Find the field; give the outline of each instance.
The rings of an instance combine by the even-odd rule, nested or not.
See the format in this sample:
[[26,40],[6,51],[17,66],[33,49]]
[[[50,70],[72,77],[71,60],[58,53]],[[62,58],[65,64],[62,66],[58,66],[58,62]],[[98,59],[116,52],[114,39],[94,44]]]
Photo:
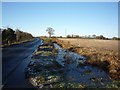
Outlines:
[[[67,43],[68,41],[71,45],[75,46],[86,47],[92,47],[101,48],[109,50],[114,50],[112,51],[118,52],[118,41],[116,40],[104,40],[90,39],[71,39],[59,38],[59,40],[61,40]],[[120,44],[120,41],[119,42]],[[119,49],[120,51],[120,48]]]
[[87,58],[87,62],[85,63],[90,64],[94,66],[100,67],[106,71],[109,75],[111,78],[112,79],[120,80],[120,60],[118,50],[120,51],[119,44],[118,44],[120,41],[114,40],[105,40],[89,39],[76,39],[68,38],[70,39],[63,38],[62,38],[55,39],[56,42],[64,48],[73,52],[75,52],[81,55],[86,57]]

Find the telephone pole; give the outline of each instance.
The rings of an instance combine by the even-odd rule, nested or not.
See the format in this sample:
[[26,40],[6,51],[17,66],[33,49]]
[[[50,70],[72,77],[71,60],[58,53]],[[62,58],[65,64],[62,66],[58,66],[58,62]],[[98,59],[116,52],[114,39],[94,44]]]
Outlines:
[[65,29],[65,38],[67,35],[67,29]]

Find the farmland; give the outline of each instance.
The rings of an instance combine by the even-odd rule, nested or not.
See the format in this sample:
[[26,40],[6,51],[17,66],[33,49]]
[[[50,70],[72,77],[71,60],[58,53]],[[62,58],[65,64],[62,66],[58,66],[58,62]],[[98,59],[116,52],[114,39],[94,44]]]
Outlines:
[[[105,40],[91,39],[69,39],[65,38],[67,39],[63,38],[59,38],[59,40],[61,40],[65,42],[65,43],[69,42],[70,44],[74,46],[87,47],[92,47],[101,48],[109,50],[112,50],[116,52],[118,51],[118,43],[120,43],[120,41],[114,40]],[[120,48],[119,49],[120,51]]]
[[118,48],[119,44],[118,46],[119,41],[113,40],[105,40],[89,39],[75,39],[58,38],[60,39],[55,39],[56,42],[64,48],[73,52],[75,52],[83,56],[87,57],[87,62],[85,63],[90,64],[94,66],[100,67],[106,71],[112,79],[116,79],[116,80],[120,79],[120,75],[119,77],[120,72],[120,68],[119,64],[120,65],[118,49],[120,52],[119,46]]
[[[74,46],[71,46],[72,45],[67,43],[67,45],[65,43],[65,42],[58,40],[60,39],[50,38],[41,38],[44,40],[42,45],[35,51],[30,62],[27,67],[25,71],[25,75],[28,80],[34,87],[39,88],[79,88],[119,88],[119,81],[113,81],[106,72],[106,71],[99,67],[92,65],[92,63],[88,63],[85,55],[84,57],[82,52],[82,56],[75,52],[70,49]],[[103,66],[106,66],[107,63],[103,62],[99,62],[99,64],[105,68],[107,68]],[[85,53],[89,55],[90,56],[90,54],[88,54],[87,49],[88,51],[91,49],[88,49],[84,48]],[[69,46],[71,47],[68,49],[63,49],[65,48],[63,45]],[[56,40],[58,44],[56,44],[54,40]],[[74,48],[80,51],[79,49],[74,47]],[[95,62],[96,61],[92,62],[95,63]],[[61,46],[60,44],[61,42]],[[93,59],[95,59],[94,57]],[[119,78],[118,76],[117,78]],[[97,58],[96,59],[97,61]]]
[[83,89],[88,90],[93,88],[94,90],[101,89],[107,89],[120,90],[120,53],[119,55],[120,47],[119,49],[120,38],[118,30],[119,29],[118,20],[119,13],[118,12],[120,8],[120,2],[116,1],[117,2],[111,2],[107,0],[105,2],[98,0],[94,2],[85,0],[87,1],[82,2],[78,0],[73,2],[68,0],[55,2],[51,1],[40,2],[38,1],[32,2],[29,0],[26,2],[21,2],[17,3],[13,1],[11,2],[6,0],[6,2],[2,1],[0,5],[1,5],[1,25],[0,29],[1,37],[1,66],[1,89],[4,90],[14,89],[18,90],[19,89],[31,89],[36,90],[45,89],[55,89],[59,88],[64,89]]

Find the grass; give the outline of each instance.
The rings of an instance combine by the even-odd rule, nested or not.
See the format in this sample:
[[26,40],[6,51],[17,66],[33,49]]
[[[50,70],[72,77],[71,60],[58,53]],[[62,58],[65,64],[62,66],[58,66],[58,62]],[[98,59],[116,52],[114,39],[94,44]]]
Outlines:
[[41,53],[44,54],[42,55],[48,56],[52,55],[52,52],[46,51]]
[[118,43],[120,43],[120,41],[118,40],[106,40],[92,39],[69,39],[65,38],[67,39],[63,38],[59,38],[58,40],[67,44],[67,43],[73,46],[84,47],[94,47],[104,49],[113,51],[118,52],[118,48],[120,51],[120,48],[117,47],[119,46]]
[[67,88],[85,88],[86,86],[82,84],[78,83],[68,83],[67,86]]
[[120,89],[120,81],[113,81],[113,83],[106,86],[108,88],[115,88]]
[[[112,42],[105,40],[107,41],[103,40],[103,41],[100,40],[96,41],[98,40],[93,41],[89,40],[91,41],[87,40],[81,40],[84,42],[80,42],[79,40],[74,43],[73,39],[71,42],[68,38],[67,40],[65,39],[53,39],[54,42],[56,42],[64,48],[77,53],[83,56],[87,57],[87,59],[86,63],[89,64],[93,65],[94,66],[100,67],[106,71],[112,79],[119,80],[120,80],[120,59],[118,55],[117,46],[113,46],[113,45],[117,45],[115,40],[115,44],[114,41],[110,41]],[[96,42],[99,42],[100,45],[96,44]],[[87,45],[87,46],[85,45],[86,43]],[[108,47],[108,48],[105,47],[109,46]],[[81,46],[78,45],[80,44]],[[90,43],[87,43],[88,42]],[[95,44],[92,44],[93,43]]]
[[[65,43],[64,41],[60,41],[55,39],[53,39],[52,39],[53,41],[51,41],[50,42],[54,42],[56,40],[58,43],[59,44],[64,48],[80,54],[86,57],[87,57],[87,61],[86,64],[90,64],[94,66],[100,67],[107,71],[111,77],[111,78],[118,79],[119,74],[119,64],[120,63],[116,62],[117,57],[117,53],[113,52],[115,51],[112,52],[109,50],[99,48],[89,47],[80,47],[71,45],[69,41],[69,43]],[[63,76],[64,70],[62,70],[62,66],[54,59],[53,58],[52,63],[46,64],[45,65],[37,64],[35,65],[34,69],[40,73],[37,79],[37,83],[42,84],[51,84],[53,88],[93,88],[97,89],[96,85],[95,84],[90,86],[84,85],[80,83],[76,83],[70,82],[65,81],[65,77]],[[105,87],[108,88],[119,88],[120,86],[120,84],[119,79],[118,81],[114,80],[112,84],[109,84]],[[82,73],[85,75],[90,74],[93,72],[90,70],[86,70],[86,71]],[[54,49],[50,52],[54,53],[53,55],[57,54],[57,50],[55,49]],[[51,55],[51,53],[45,52],[43,53],[46,55]],[[48,40],[49,42],[48,38],[47,37],[47,42],[45,41],[43,41],[49,45]],[[92,78],[90,79],[97,79],[94,77]],[[48,46],[44,47],[47,48],[47,47]],[[117,72],[115,71],[116,69],[117,71]],[[111,74],[112,72],[114,74]],[[47,86],[44,87],[47,88]],[[111,70],[111,73],[110,72]]]
[[34,40],[34,38],[31,39],[22,41],[16,42],[10,43],[12,44],[6,44],[0,46],[3,48],[8,47],[14,45],[25,43],[29,42]]
[[44,42],[46,44],[51,44],[52,42],[52,38],[41,38]]
[[91,70],[87,70],[82,73],[84,74],[91,74],[93,72]]

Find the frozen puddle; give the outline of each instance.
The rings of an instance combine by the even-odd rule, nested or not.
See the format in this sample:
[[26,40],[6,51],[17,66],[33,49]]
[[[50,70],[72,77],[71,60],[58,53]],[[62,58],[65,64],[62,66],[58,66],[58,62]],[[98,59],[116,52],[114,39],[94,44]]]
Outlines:
[[77,66],[79,62],[83,63],[85,61],[85,57],[81,56],[80,55],[73,52],[70,52],[63,49],[58,45],[56,44],[54,44],[54,47],[58,50],[58,54],[56,59],[59,64],[63,66],[64,66],[65,63],[65,59],[74,60],[76,63]]
[[88,86],[103,87],[110,83],[111,81],[109,77],[105,71],[100,68],[91,66],[89,65],[85,65],[84,63],[86,60],[86,58],[80,55],[73,52],[67,51],[60,47],[59,45],[55,44],[54,43],[54,47],[58,50],[58,54],[56,60],[57,62],[65,68],[65,78],[67,82],[66,83],[72,82],[84,84]]
[[54,45],[55,49],[59,50],[58,51],[58,54],[56,60],[60,65],[64,66],[64,57],[66,54],[66,50],[62,49],[59,45],[55,44]]

